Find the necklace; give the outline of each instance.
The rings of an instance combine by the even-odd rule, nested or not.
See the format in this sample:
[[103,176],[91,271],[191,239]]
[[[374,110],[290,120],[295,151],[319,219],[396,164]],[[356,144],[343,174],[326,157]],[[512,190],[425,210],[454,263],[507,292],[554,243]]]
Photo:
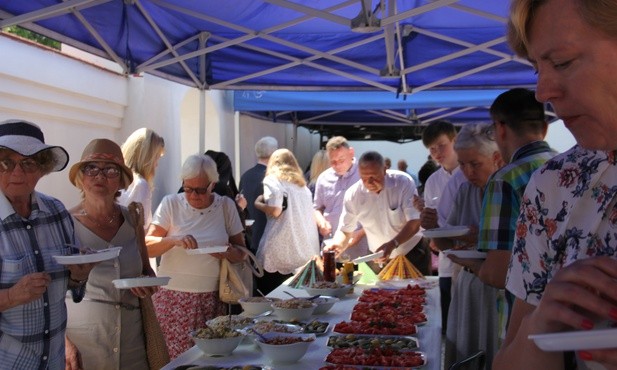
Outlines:
[[99,227],[108,227],[112,225],[116,219],[117,217],[117,206],[114,206],[113,214],[112,215],[107,221],[102,224],[97,221],[96,219],[89,215],[84,206],[82,209],[81,215],[83,215]]

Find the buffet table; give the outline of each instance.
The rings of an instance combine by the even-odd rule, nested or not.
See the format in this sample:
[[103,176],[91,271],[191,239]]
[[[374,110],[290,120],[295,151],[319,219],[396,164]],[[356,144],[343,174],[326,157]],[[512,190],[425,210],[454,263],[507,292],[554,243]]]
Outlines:
[[[326,344],[329,336],[333,334],[332,329],[335,323],[345,320],[349,320],[351,311],[363,289],[375,288],[375,286],[357,285],[354,294],[349,294],[334,305],[326,314],[314,315],[313,319],[330,322],[330,327],[328,333],[318,337],[306,354],[298,363],[281,365],[279,364],[271,365],[255,344],[242,344],[228,357],[206,357],[195,345],[163,368],[165,370],[173,370],[179,366],[192,364],[197,366],[212,365],[226,366],[243,365],[268,365],[277,370],[288,370],[306,369],[315,370],[326,364],[324,360],[330,351]],[[436,277],[428,277],[429,281],[434,281],[433,288],[427,290],[425,313],[427,314],[428,320],[426,324],[418,327],[417,337],[419,341],[419,351],[426,355],[427,363],[421,370],[441,370],[441,319],[439,290]],[[291,298],[283,291],[287,291],[298,297],[308,297],[307,293],[301,289],[295,289],[283,284],[267,296],[285,299]]]

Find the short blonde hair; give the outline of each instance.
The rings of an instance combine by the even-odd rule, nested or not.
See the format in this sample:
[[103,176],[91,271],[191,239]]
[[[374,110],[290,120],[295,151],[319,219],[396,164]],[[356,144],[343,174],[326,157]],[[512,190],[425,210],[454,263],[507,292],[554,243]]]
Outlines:
[[[529,58],[529,28],[537,13],[538,8],[547,3],[547,0],[512,0],[509,20],[507,28],[507,36],[510,46],[519,57]],[[617,5],[615,0],[571,0],[578,7],[580,16],[583,20],[592,27],[597,29],[610,37],[617,35]]]
[[272,175],[279,179],[293,183],[299,186],[306,186],[306,182],[301,169],[293,153],[287,149],[283,148],[273,152],[269,160],[265,176]]
[[331,138],[327,142],[326,146],[326,150],[328,151],[332,151],[336,150],[340,148],[350,148],[350,146],[346,138],[342,136],[335,136]]
[[164,154],[165,146],[163,138],[151,129],[145,128],[140,128],[132,133],[126,140],[121,147],[126,165],[134,172],[140,175],[151,184],[154,178],[157,160]]

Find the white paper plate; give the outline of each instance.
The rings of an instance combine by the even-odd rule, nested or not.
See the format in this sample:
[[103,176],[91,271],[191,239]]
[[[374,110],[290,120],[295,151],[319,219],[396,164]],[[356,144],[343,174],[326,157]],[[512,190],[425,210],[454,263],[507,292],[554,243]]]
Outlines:
[[465,226],[451,226],[447,227],[444,227],[426,230],[423,231],[423,235],[430,238],[437,238],[456,237],[466,235],[469,231],[469,227]]
[[444,251],[444,254],[448,255],[452,255],[460,258],[471,259],[486,259],[487,253],[476,250],[455,250],[452,249]]
[[119,254],[122,247],[113,247],[105,249],[96,251],[95,253],[85,254],[78,254],[66,256],[58,255],[53,257],[58,264],[65,265],[77,264],[94,263],[109,260],[118,257]]
[[208,254],[219,253],[223,253],[227,251],[228,247],[229,246],[209,246],[207,247],[200,247],[196,249],[194,249],[186,250],[186,253],[190,255]]
[[425,289],[431,289],[439,285],[437,280],[429,280],[425,278],[403,279],[394,278],[389,280],[381,280],[377,281],[375,285],[380,288],[389,289],[403,289],[410,285],[412,286],[417,285]]
[[545,351],[570,351],[587,350],[609,348],[617,348],[617,328],[612,329],[605,329],[565,332],[544,334],[529,335],[528,338],[533,340],[539,348]]
[[245,222],[245,226],[249,227],[253,225],[255,221],[254,219],[246,219]]
[[141,277],[137,278],[132,278],[116,279],[111,281],[117,289],[126,289],[138,287],[164,286],[168,284],[170,277]]
[[375,253],[359,257],[351,261],[355,264],[359,264],[359,263],[371,261],[378,258],[382,257],[384,253],[383,251],[380,251]]

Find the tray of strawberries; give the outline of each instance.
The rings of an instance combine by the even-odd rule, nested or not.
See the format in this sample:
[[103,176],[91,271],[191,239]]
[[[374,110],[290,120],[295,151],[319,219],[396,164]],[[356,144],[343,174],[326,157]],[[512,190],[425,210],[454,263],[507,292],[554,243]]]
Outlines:
[[356,321],[372,321],[378,318],[383,321],[390,322],[405,323],[419,325],[424,325],[427,321],[427,315],[421,312],[406,313],[397,311],[393,309],[384,309],[378,312],[371,310],[358,309],[357,307],[353,309],[351,316],[351,320]]
[[398,304],[402,306],[411,305],[422,305],[426,303],[426,299],[425,296],[426,292],[424,289],[417,286],[408,286],[407,288],[401,289],[375,289],[365,290],[359,298],[359,302],[364,302],[373,303],[377,302],[392,305]]
[[402,314],[411,314],[424,311],[424,304],[413,304],[403,305],[398,302],[358,302],[353,308],[364,311],[381,312],[393,310]]
[[401,351],[391,348],[378,348],[364,349],[356,347],[338,348],[332,350],[327,356],[325,360],[328,364],[339,365],[368,366],[373,366],[378,368],[399,369],[417,369],[427,364],[426,357],[422,352]]
[[335,325],[333,331],[337,333],[346,334],[366,334],[389,335],[412,335],[417,333],[417,329],[415,324],[407,322],[385,321],[378,318],[373,318],[373,320],[367,321],[359,321],[353,320],[340,322]]

